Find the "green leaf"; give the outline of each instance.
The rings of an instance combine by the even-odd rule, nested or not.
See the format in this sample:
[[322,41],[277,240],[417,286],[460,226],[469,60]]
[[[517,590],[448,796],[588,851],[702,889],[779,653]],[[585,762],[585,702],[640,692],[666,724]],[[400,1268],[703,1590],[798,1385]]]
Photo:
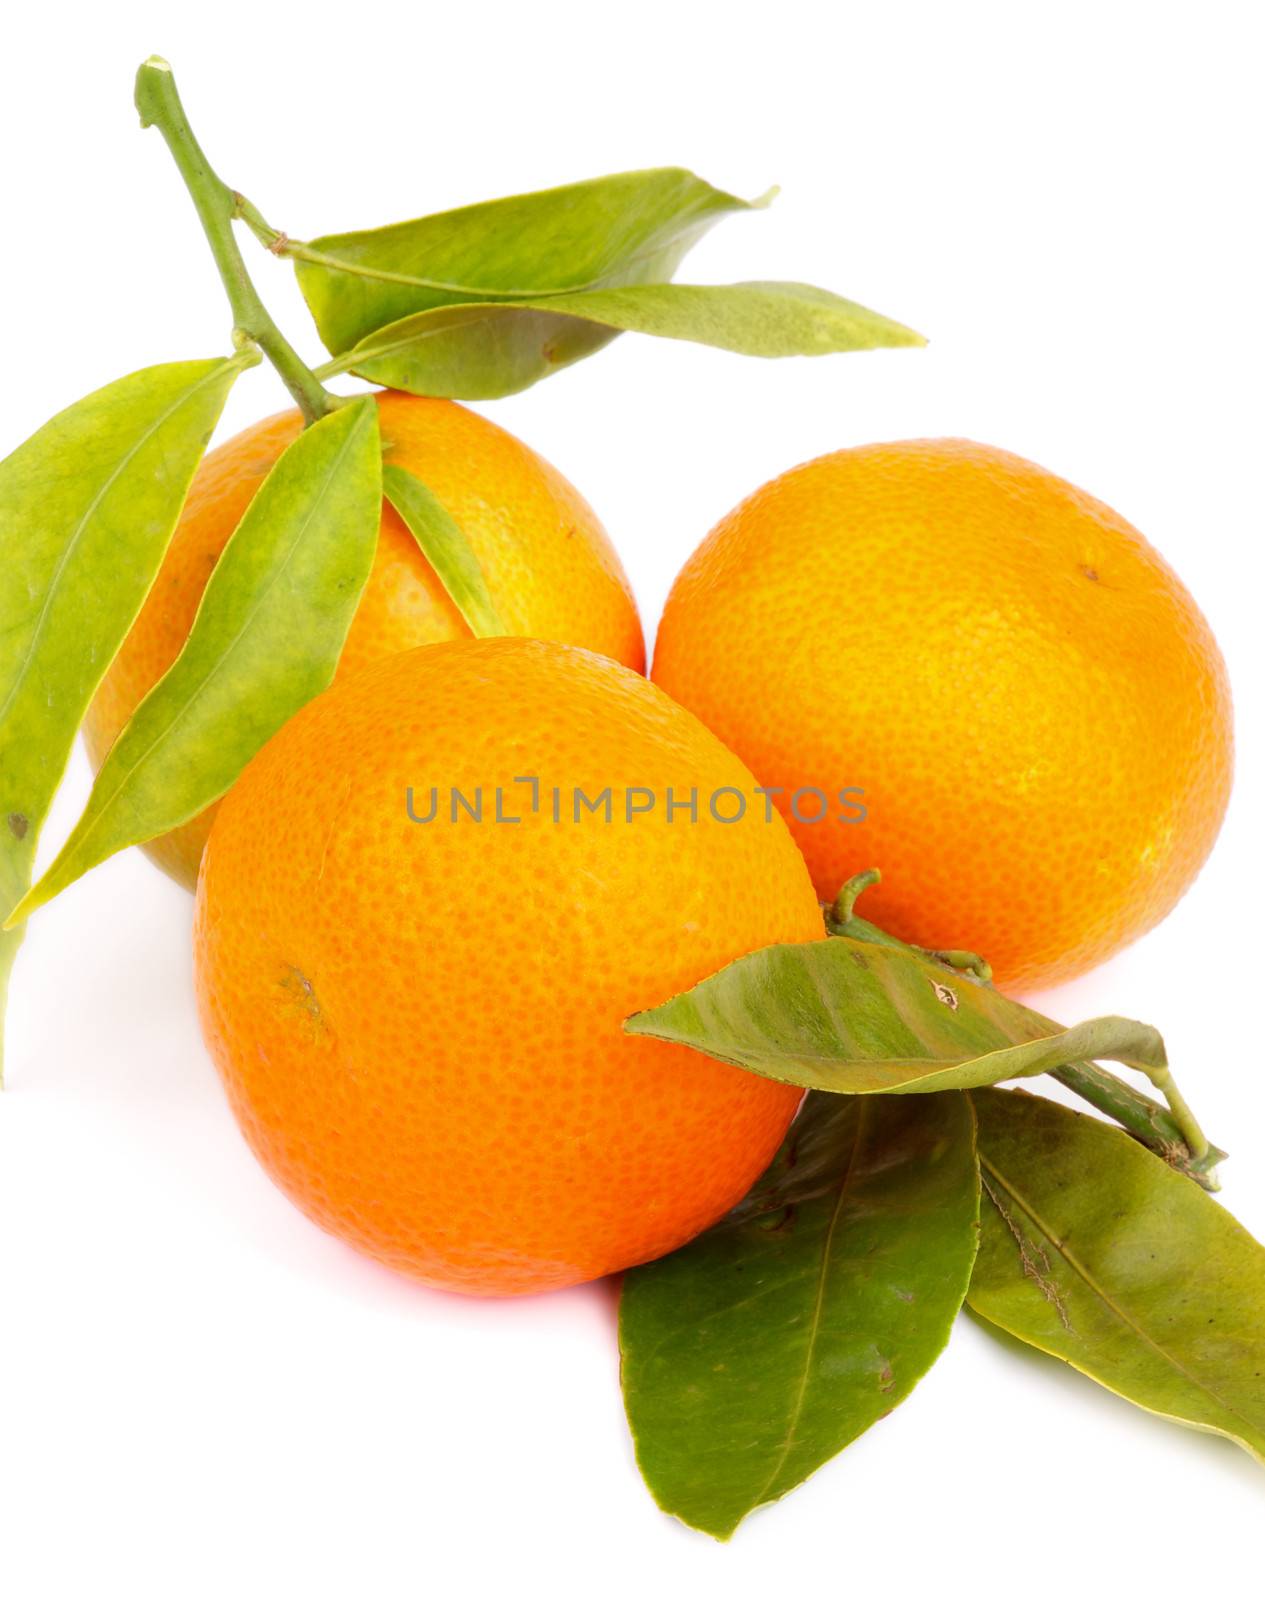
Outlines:
[[[549,190],[499,199],[374,230],[330,235],[293,248],[299,284],[328,350],[338,355],[381,326],[435,306],[478,300],[537,296],[555,291],[654,281],[671,277],[688,250],[725,214],[752,209],[752,204],[720,191],[682,168],[665,168],[606,176]],[[592,328],[585,333],[590,351],[613,337],[608,329]]]
[[774,1165],[745,1201],[723,1222],[675,1254],[626,1274],[620,1308],[621,1377],[640,1468],[659,1506],[691,1525],[724,1539],[754,1507],[781,1497],[902,1401],[944,1348],[966,1289],[976,1248],[979,1199],[971,1108],[965,1096],[948,1094],[919,1100],[856,1100],[810,1095]]
[[280,457],[248,508],[211,575],[187,642],[170,669],[138,707],[112,747],[99,772],[84,812],[55,862],[14,913],[26,916],[96,864],[128,845],[140,843],[188,820],[225,792],[257,749],[297,710],[329,684],[375,553],[382,491],[376,404],[365,399],[344,406],[303,433]]
[[417,476],[393,464],[383,465],[383,491],[405,523],[475,637],[490,637],[507,632],[490,597],[480,564],[462,528],[433,493]]
[[[30,882],[38,836],[86,708],[137,614],[165,553],[192,478],[235,378],[253,358],[243,355],[227,359],[167,364],[143,369],[87,396],[52,419],[0,465],[0,547],[4,552],[4,580],[0,587],[0,918],[21,898]],[[8,975],[22,934],[0,932],[0,1018]]]
[[821,289],[796,283],[756,282],[714,286],[656,283],[572,293],[511,303],[446,306],[401,319],[365,337],[339,364],[372,381],[420,394],[470,399],[495,398],[521,390],[591,353],[593,327],[692,341],[756,357],[808,356],[924,343],[921,337],[898,323]]
[[788,1084],[845,1094],[908,1094],[977,1087],[1048,1071],[1083,1058],[1115,1059],[1148,1068],[1165,1064],[1161,1037],[1147,1025],[1108,1016],[1064,1030],[963,974],[933,964],[908,947],[837,936],[827,940],[767,947],[737,960],[654,1009],[632,1015],[624,1024],[627,1032],[685,1044],[717,1058]]
[[1024,1342],[1057,1357],[1136,1405],[1180,1423],[1228,1437],[1265,1463],[1265,1251],[1218,1203],[1126,1136],[1106,1124],[1023,1093],[992,1090],[973,1095],[978,1116],[982,1183],[981,1246],[969,1294],[971,1309]]
[[[1171,1073],[1153,1065],[1163,1054],[1162,1042],[1157,1034],[1149,1036],[1150,1046],[1158,1046],[1150,1061],[1138,1063],[1171,1103],[1166,1106],[1140,1092],[1092,1060],[1067,1061],[1050,1069],[1052,1076],[1105,1115],[1123,1125],[1127,1132],[1202,1187],[1215,1192],[1220,1186],[1215,1168],[1226,1159],[1225,1152],[1201,1139],[1192,1113],[1176,1090]],[[989,969],[979,956],[965,951],[932,951],[906,944],[859,916],[852,909],[858,894],[880,876],[873,870],[857,875],[845,885],[837,904],[827,912],[827,928],[833,933],[863,942],[899,948],[915,955],[938,981],[942,979],[947,968],[961,980],[989,985]],[[1060,1025],[1007,997],[999,996],[995,1016],[1000,1026],[997,1047],[1051,1037],[1063,1032]]]

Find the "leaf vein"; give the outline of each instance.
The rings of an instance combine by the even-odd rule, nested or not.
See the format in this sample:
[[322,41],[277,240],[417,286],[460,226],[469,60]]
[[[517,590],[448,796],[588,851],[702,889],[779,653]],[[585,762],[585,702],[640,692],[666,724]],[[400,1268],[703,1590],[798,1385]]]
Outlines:
[[1232,1403],[1224,1398],[1161,1344],[1114,1299],[1026,1199],[1013,1187],[981,1152],[979,1161],[1032,1220],[1077,1275],[1110,1312],[1179,1373],[1229,1414],[1236,1417],[1255,1434],[1258,1425]]
[[64,571],[92,518],[127,467],[164,424],[203,389],[221,376],[227,363],[223,363],[181,396],[156,419],[120,460],[113,471],[99,489],[81,517],[54,570],[37,617],[29,646],[0,712],[0,724],[2,724],[30,670]]
[[856,1171],[870,1109],[865,1100],[858,1100],[856,1132],[846,1169],[840,1181],[839,1190],[822,1247],[822,1257],[809,1340],[804,1358],[802,1374],[785,1436],[772,1470],[753,1501],[755,1505],[764,1504],[777,1480],[786,1467],[804,1411],[816,1351],[824,1318],[825,1295],[831,1272],[833,1242]]

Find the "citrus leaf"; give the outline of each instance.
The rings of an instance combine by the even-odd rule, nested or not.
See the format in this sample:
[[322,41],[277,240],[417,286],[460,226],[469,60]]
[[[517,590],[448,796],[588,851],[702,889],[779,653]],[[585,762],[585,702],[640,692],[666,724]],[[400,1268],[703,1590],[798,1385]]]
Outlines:
[[1108,1016],[1064,1030],[966,975],[933,965],[908,947],[837,936],[828,940],[768,947],[737,960],[664,1004],[626,1019],[625,1031],[683,1044],[781,1082],[843,1094],[908,1094],[977,1087],[1052,1070],[1063,1063],[1098,1057],[1142,1066],[1165,1065],[1161,1036],[1148,1025]]
[[480,564],[462,528],[423,481],[404,469],[389,463],[383,466],[383,491],[408,528],[475,637],[491,637],[507,632],[490,597]]
[[1105,1387],[1150,1411],[1201,1430],[1223,1434],[1265,1463],[1265,1251],[1218,1203],[1114,1127],[1024,1093],[990,1090],[976,1094],[982,1184],[981,1246],[968,1298],[971,1310],[1027,1344],[1060,1358]]
[[283,453],[256,494],[211,575],[185,646],[171,667],[138,707],[106,756],[83,814],[52,866],[16,911],[24,917],[109,855],[183,823],[226,792],[257,748],[330,681],[375,553],[381,497],[377,407],[368,398],[344,406],[308,429]]
[[350,351],[340,364],[373,381],[421,394],[468,399],[494,398],[517,392],[591,353],[593,326],[695,342],[758,357],[808,356],[924,343],[920,336],[890,319],[821,289],[797,283],[755,282],[713,286],[655,283],[571,293],[513,303],[446,306],[402,319],[369,335]]
[[811,1094],[769,1172],[729,1218],[675,1254],[627,1273],[620,1303],[620,1336],[625,1403],[641,1471],[659,1506],[691,1525],[724,1539],[754,1507],[781,1497],[902,1401],[944,1348],[967,1287],[977,1243],[979,1199],[972,1113],[965,1095],[948,1094],[921,1100],[855,1100]]
[[[145,598],[170,540],[188,488],[233,382],[252,357],[169,363],[140,370],[85,397],[49,421],[0,465],[0,548],[4,551],[5,574],[0,589],[0,919],[11,910],[29,885],[39,833],[87,706]],[[0,1019],[8,974],[22,935],[0,932]]]
[[[1120,1124],[1133,1137],[1204,1188],[1215,1192],[1220,1186],[1216,1168],[1227,1156],[1218,1146],[1192,1147],[1187,1141],[1193,1127],[1187,1107],[1180,1119],[1170,1106],[1157,1102],[1091,1060],[1067,1061],[1050,1069],[1051,1075],[1091,1105]],[[826,915],[828,931],[866,943],[893,946],[913,954],[937,980],[943,979],[947,967],[958,980],[990,987],[987,965],[970,952],[937,952],[906,944],[854,913],[852,906],[857,892],[878,875],[870,872],[859,874],[845,888],[841,897],[849,902],[841,919],[838,905]],[[1051,1037],[1063,1031],[1059,1024],[1007,997],[998,995],[995,1017],[1000,1027],[996,1047]],[[1169,1096],[1175,1090],[1170,1073],[1157,1076]]]
[[[721,216],[759,206],[718,190],[683,168],[663,168],[607,176],[548,190],[498,199],[374,230],[327,235],[297,249],[296,270],[301,289],[328,349],[336,356],[382,325],[439,305],[620,284],[651,282],[670,277],[686,253]],[[608,329],[587,330],[590,350],[614,336]]]

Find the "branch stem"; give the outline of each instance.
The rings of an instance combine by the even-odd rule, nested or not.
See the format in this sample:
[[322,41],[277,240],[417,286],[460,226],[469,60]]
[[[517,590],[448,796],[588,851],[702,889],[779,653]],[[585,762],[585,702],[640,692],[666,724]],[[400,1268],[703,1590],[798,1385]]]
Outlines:
[[169,63],[153,56],[139,67],[134,97],[143,127],[156,126],[163,135],[196,209],[230,303],[234,321],[235,343],[253,342],[263,351],[310,423],[330,413],[341,401],[327,392],[284,337],[263,304],[249,276],[232,227],[238,214],[238,198],[213,171],[189,127]]

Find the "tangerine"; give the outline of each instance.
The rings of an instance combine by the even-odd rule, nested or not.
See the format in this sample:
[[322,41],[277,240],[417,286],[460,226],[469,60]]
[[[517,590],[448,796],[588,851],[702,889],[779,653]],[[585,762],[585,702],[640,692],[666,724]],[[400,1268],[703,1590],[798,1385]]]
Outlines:
[[316,698],[267,742],[221,804],[201,868],[195,926],[197,992],[204,1033],[245,1136],[274,1181],[316,1222],[361,1250],[430,1284],[477,1294],[519,1294],[588,1280],[667,1253],[703,1230],[741,1198],[772,1157],[796,1110],[801,1092],[682,1047],[622,1033],[626,1016],[667,999],[738,956],[770,943],[824,937],[822,917],[804,862],[776,811],[752,802],[737,821],[733,790],[753,798],[753,776],[703,725],[640,675],[583,649],[506,637],[444,644],[383,659]]
[[1216,839],[1233,778],[1229,679],[1211,629],[1178,577],[1140,533],[1107,506],[1041,467],[997,448],[951,439],[878,444],[822,456],[764,485],[716,526],[678,574],[659,629],[653,679],[706,722],[777,795],[824,899],[858,869],[880,866],[884,881],[867,896],[867,914],[899,937],[933,947],[974,949],[988,957],[1000,982],[1036,988],[1078,975],[1110,956],[1165,917],[1193,879]]

